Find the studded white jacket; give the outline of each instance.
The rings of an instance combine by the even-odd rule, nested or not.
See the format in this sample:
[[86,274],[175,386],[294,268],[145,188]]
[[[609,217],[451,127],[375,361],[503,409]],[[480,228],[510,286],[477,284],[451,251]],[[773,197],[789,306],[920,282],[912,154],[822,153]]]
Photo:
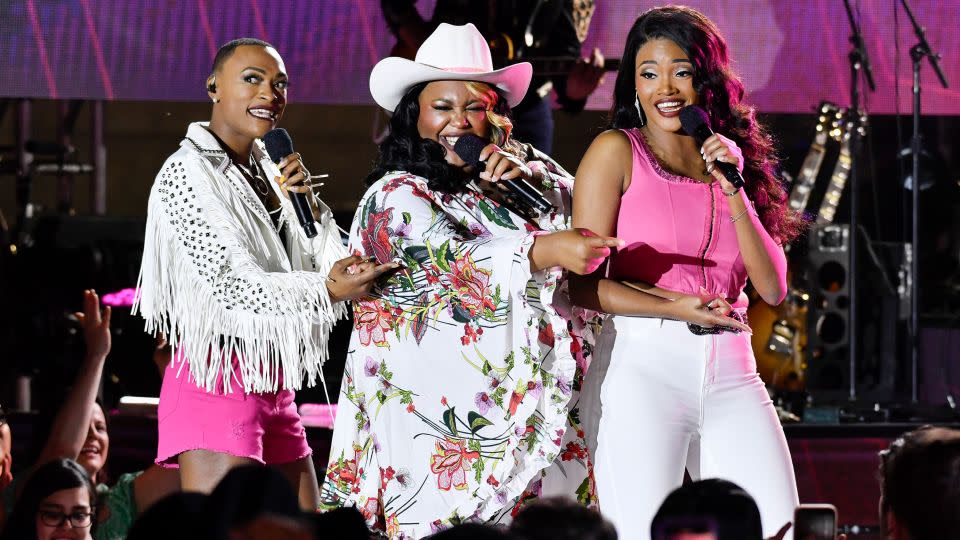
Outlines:
[[150,192],[143,258],[133,312],[142,314],[147,332],[164,334],[173,349],[173,360],[188,368],[197,382],[211,392],[220,377],[227,392],[238,380],[230,366],[235,354],[245,393],[256,393],[299,388],[305,378],[312,387],[322,375],[321,366],[328,356],[327,341],[333,324],[346,315],[346,304],[330,302],[325,280],[334,262],[347,256],[330,209],[317,199],[320,215],[317,237],[307,238],[286,195],[270,180],[281,174],[258,139],[252,151],[282,203],[280,229],[285,235],[286,247],[259,198],[205,126],[198,122],[190,125],[178,151],[168,157]]

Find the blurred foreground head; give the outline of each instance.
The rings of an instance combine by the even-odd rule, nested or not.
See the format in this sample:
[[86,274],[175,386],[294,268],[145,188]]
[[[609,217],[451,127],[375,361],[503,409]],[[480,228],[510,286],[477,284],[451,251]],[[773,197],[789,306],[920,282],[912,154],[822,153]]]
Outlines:
[[879,472],[881,492],[880,507],[881,526],[884,530],[883,538],[895,540],[928,540],[948,538],[960,538],[960,430],[927,426],[906,433],[881,452]]
[[651,535],[654,540],[677,540],[681,539],[714,540],[762,540],[762,527],[760,513],[755,501],[747,492],[732,482],[720,479],[708,479],[694,482],[677,488],[667,496],[655,516],[651,525]]

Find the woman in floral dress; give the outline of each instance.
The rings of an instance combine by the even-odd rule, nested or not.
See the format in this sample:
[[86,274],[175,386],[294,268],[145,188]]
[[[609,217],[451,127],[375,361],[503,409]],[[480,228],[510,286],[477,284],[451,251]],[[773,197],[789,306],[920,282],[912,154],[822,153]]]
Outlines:
[[[379,62],[371,76],[371,91],[378,104],[393,112],[390,135],[381,145],[378,160],[352,225],[350,250],[383,263],[396,260],[405,267],[373,290],[371,296],[354,304],[354,327],[322,498],[326,507],[357,506],[373,528],[392,538],[417,538],[466,520],[501,522],[523,501],[561,487],[551,479],[555,459],[583,468],[585,464],[585,446],[566,440],[576,437],[578,429],[566,429],[575,419],[568,408],[586,357],[577,313],[571,312],[560,282],[564,269],[585,274],[596,268],[619,241],[568,227],[570,176],[543,154],[510,139],[509,106],[518,103],[529,85],[531,66],[524,63],[493,71],[486,43],[474,27],[443,25],[422,45],[415,62],[392,57]],[[522,178],[537,186],[557,209],[539,217],[506,203],[496,186],[497,180]],[[470,133],[492,141],[479,155],[485,164],[472,168],[452,150],[457,138]]]

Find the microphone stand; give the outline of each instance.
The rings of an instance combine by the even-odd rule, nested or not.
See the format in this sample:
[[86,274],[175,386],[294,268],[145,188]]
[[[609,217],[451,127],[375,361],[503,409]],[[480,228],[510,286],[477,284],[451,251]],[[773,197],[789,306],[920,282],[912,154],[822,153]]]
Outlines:
[[948,88],[948,83],[939,64],[940,55],[933,52],[925,36],[925,31],[916,20],[907,0],[900,0],[909,19],[919,42],[910,49],[913,75],[913,101],[912,105],[913,133],[911,144],[912,161],[911,184],[912,195],[911,300],[910,333],[911,369],[911,399],[914,404],[918,401],[918,375],[920,330],[919,311],[919,260],[920,256],[919,243],[919,184],[921,141],[920,127],[921,105],[921,94],[920,71],[924,56],[928,58],[934,71],[943,87]]
[[851,30],[850,40],[852,48],[848,56],[851,72],[851,103],[846,121],[855,123],[849,134],[850,138],[851,163],[847,182],[850,186],[850,201],[851,205],[848,242],[849,260],[848,278],[849,286],[849,321],[848,325],[849,359],[849,376],[848,399],[853,402],[856,398],[856,372],[858,348],[858,267],[857,262],[859,223],[858,215],[859,207],[858,163],[860,154],[861,138],[866,134],[861,122],[861,111],[860,107],[861,97],[859,85],[861,75],[865,76],[870,91],[875,91],[875,84],[866,48],[859,25],[854,16],[849,0],[843,0]]

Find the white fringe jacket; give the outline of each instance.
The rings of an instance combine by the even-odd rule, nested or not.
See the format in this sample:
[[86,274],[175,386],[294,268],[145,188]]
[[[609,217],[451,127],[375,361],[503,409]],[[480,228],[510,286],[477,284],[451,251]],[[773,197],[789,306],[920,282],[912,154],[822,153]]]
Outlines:
[[314,386],[327,356],[327,338],[334,323],[346,315],[346,304],[330,302],[325,280],[333,263],[347,255],[329,207],[317,200],[321,213],[317,237],[307,239],[289,200],[272,179],[281,174],[258,139],[252,153],[268,176],[267,181],[281,201],[287,249],[255,192],[206,127],[208,123],[192,123],[178,150],[166,160],[151,189],[142,264],[133,312],[143,315],[148,333],[162,332],[171,344],[174,361],[186,362],[196,382],[212,392],[222,377],[224,391],[231,391],[232,356],[236,354],[245,393],[256,393],[299,389],[304,378]]

